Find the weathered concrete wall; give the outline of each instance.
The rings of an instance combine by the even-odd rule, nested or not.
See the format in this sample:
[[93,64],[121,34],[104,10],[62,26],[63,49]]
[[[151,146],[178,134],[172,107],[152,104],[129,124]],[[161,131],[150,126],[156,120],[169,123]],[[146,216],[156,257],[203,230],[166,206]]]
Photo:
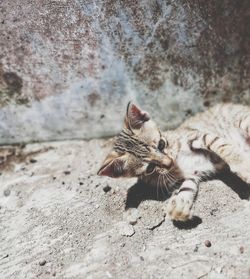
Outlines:
[[219,101],[229,101],[250,103],[250,1],[207,1],[203,0],[197,1],[182,0],[170,1],[148,0],[141,1],[127,0],[121,1],[109,0],[105,1],[71,0],[52,1],[44,0],[20,0],[0,1],[0,143],[7,142],[77,138],[87,138],[112,135],[120,129],[124,109],[128,100],[134,99],[153,115],[163,128],[176,126],[188,115]]

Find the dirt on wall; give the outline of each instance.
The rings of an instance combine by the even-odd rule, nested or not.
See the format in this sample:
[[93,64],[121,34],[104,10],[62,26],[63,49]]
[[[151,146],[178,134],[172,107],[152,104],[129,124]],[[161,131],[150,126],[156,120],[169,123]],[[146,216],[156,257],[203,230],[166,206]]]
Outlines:
[[191,1],[187,0],[167,1],[112,1],[89,1],[75,0],[55,1],[41,0],[22,1],[22,5],[15,1],[1,1],[0,8],[1,17],[0,30],[0,66],[0,120],[1,143],[23,141],[98,137],[112,135],[120,129],[121,113],[130,99],[135,100],[152,114],[161,127],[165,128],[177,126],[186,116],[219,102],[232,102],[250,103],[250,27],[250,5],[248,0],[238,1]]

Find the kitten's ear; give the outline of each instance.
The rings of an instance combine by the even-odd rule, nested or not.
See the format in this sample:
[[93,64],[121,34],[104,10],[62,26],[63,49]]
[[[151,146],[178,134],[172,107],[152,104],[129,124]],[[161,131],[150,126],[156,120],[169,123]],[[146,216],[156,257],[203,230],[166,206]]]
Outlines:
[[109,155],[100,169],[97,174],[101,176],[108,176],[114,178],[116,178],[126,176],[127,170],[126,172],[125,165],[125,158],[122,158],[125,156],[119,156],[117,153],[116,155],[112,154],[113,155]]
[[129,102],[127,107],[127,111],[125,121],[125,125],[127,128],[134,129],[140,129],[143,125],[144,123],[150,119],[149,115],[147,112],[143,111],[135,105],[133,103]]

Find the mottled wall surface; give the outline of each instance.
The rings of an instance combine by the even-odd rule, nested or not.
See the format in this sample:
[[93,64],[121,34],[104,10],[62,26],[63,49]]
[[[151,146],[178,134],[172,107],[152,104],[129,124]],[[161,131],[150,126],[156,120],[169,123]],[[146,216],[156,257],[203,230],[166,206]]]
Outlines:
[[47,140],[77,138],[88,138],[112,135],[120,129],[126,103],[131,99],[135,100],[149,112],[163,128],[175,127],[188,115],[220,101],[230,101],[250,104],[250,4],[249,0],[235,1],[178,0],[174,1],[140,0],[107,1],[83,0],[22,0],[0,1],[0,143],[39,140]]

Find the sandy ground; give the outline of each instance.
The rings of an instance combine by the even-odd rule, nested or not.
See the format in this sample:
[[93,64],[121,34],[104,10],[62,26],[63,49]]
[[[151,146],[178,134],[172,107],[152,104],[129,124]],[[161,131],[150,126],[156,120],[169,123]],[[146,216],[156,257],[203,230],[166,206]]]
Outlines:
[[[9,156],[1,172],[0,197],[0,279],[67,278],[189,278],[250,278],[250,202],[244,198],[243,194],[232,189],[219,180],[210,181],[202,184],[195,210],[197,216],[194,221],[185,225],[173,223],[164,215],[164,196],[153,189],[140,188],[133,179],[116,180],[97,176],[96,173],[107,151],[104,140],[93,140],[88,142],[80,141],[28,145],[15,155]],[[227,178],[232,187],[241,187],[240,182]],[[204,245],[209,239],[211,247]]]

